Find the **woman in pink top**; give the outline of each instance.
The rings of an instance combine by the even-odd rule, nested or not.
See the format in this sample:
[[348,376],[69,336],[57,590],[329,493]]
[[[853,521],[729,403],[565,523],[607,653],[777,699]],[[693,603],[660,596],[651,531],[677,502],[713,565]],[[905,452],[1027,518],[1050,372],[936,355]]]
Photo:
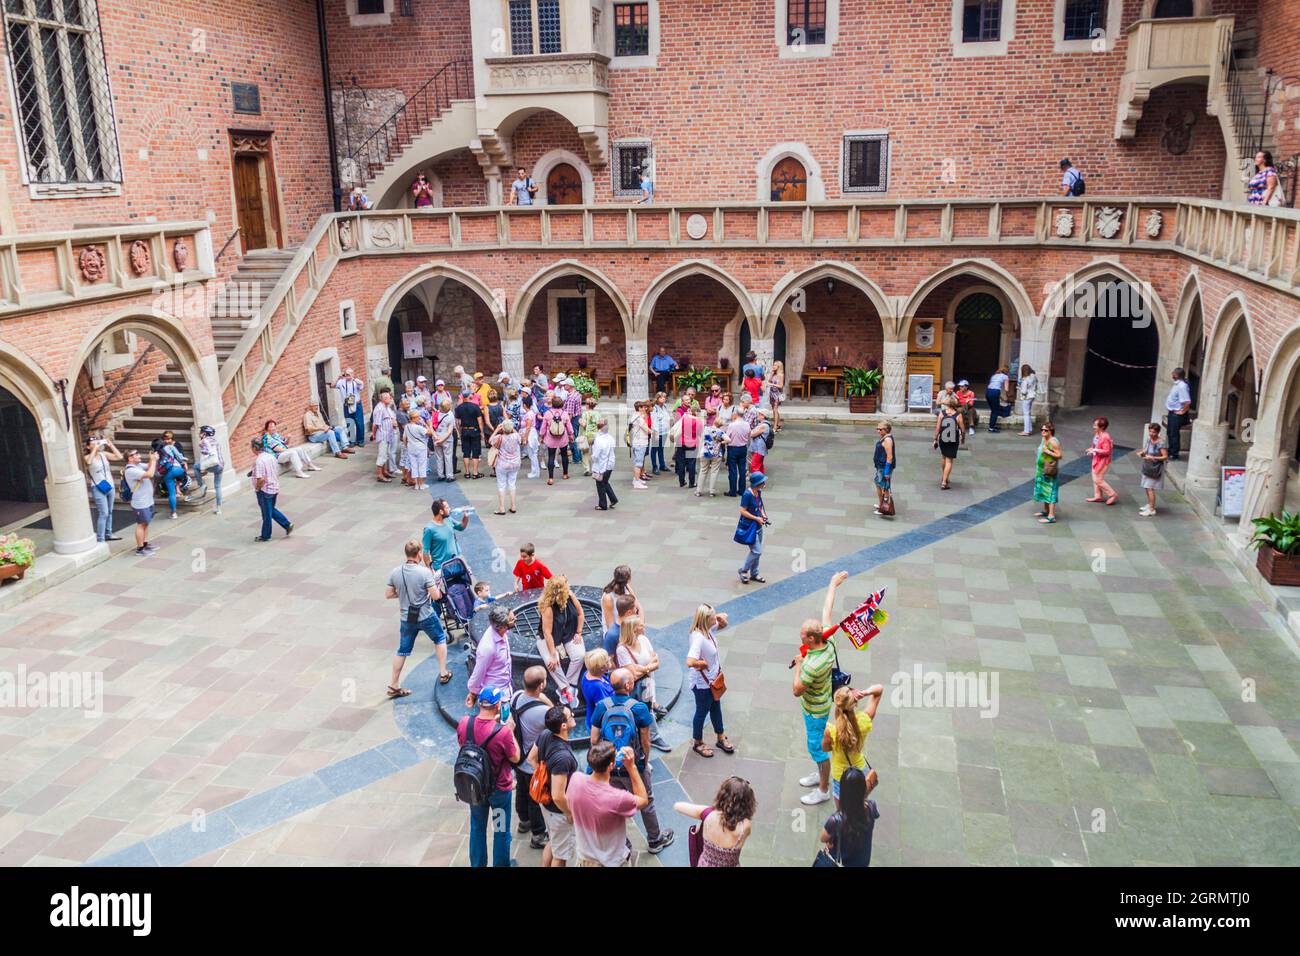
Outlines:
[[675,465],[680,487],[696,488],[697,480],[697,466],[698,450],[703,429],[702,416],[699,403],[692,400],[678,426],[679,430],[678,447],[675,454]]
[[562,461],[563,479],[568,480],[569,456],[568,446],[573,440],[573,431],[571,419],[563,410],[563,401],[558,395],[551,398],[551,407],[542,418],[541,427],[541,439],[547,450],[548,485],[554,485],[555,458],[558,451]]
[[1105,475],[1111,465],[1114,445],[1107,431],[1108,419],[1100,416],[1093,422],[1094,434],[1091,447],[1086,451],[1092,458],[1092,478],[1094,489],[1094,496],[1085,500],[1094,503],[1104,501],[1106,505],[1114,505],[1118,499],[1115,492],[1105,479]]

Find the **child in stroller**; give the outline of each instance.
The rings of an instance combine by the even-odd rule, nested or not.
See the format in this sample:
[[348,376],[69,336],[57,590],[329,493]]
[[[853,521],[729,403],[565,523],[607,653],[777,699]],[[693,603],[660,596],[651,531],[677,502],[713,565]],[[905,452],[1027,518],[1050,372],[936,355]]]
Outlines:
[[459,556],[450,559],[442,564],[439,572],[443,582],[443,596],[440,606],[444,624],[449,630],[457,629],[468,633],[468,624],[475,611],[474,583],[471,571],[465,561]]

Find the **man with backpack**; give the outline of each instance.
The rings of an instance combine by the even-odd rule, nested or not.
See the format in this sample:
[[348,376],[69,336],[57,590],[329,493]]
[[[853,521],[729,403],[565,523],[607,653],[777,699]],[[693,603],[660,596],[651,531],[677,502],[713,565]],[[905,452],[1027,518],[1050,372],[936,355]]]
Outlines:
[[533,770],[530,783],[530,798],[546,810],[550,838],[543,852],[542,867],[563,867],[576,858],[574,822],[566,794],[569,778],[580,773],[576,756],[569,741],[570,733],[576,725],[571,709],[564,705],[555,705],[545,712],[545,727],[526,757]]
[[1080,170],[1073,166],[1069,158],[1060,160],[1060,168],[1062,173],[1061,190],[1061,196],[1081,196],[1085,194],[1086,188],[1084,177]]
[[[545,728],[545,718],[553,703],[542,693],[549,673],[544,666],[534,665],[526,670],[523,676],[524,688],[514,693],[511,699],[510,709],[520,752],[530,756],[539,736]],[[531,832],[530,847],[541,850],[549,840],[546,822],[540,805],[532,799],[530,792],[535,766],[527,756],[515,769],[516,785],[515,813],[518,817],[518,833]]]
[[[661,831],[654,803],[651,768],[647,758],[651,745],[651,732],[654,721],[648,705],[632,697],[635,677],[627,668],[618,668],[611,673],[610,682],[614,692],[612,697],[602,699],[593,707],[589,720],[593,748],[600,740],[608,740],[619,752],[629,746],[635,755],[635,767],[642,781],[647,800],[641,811],[650,853],[657,855],[674,841],[674,833],[670,828]],[[612,770],[611,783],[614,787],[634,793],[631,777],[626,768],[620,767]]]
[[390,573],[386,583],[385,598],[400,600],[399,647],[392,662],[391,682],[387,689],[387,696],[391,699],[409,696],[411,692],[400,685],[400,678],[405,662],[412,652],[420,631],[434,642],[440,670],[440,682],[446,684],[452,676],[446,664],[448,637],[437,611],[436,603],[443,597],[436,575],[422,561],[422,546],[418,540],[410,540],[404,546],[405,562]]
[[453,768],[453,780],[457,800],[469,804],[470,820],[469,851],[471,867],[487,867],[487,838],[489,825],[492,833],[492,866],[509,868],[511,844],[511,791],[514,786],[513,764],[519,760],[520,753],[513,719],[500,722],[500,706],[507,693],[503,688],[487,687],[478,696],[478,715],[463,717],[456,730],[460,749]]
[[148,542],[148,529],[154,514],[155,491],[153,480],[157,472],[158,454],[151,452],[147,466],[142,462],[140,452],[134,449],[127,452],[127,459],[118,493],[124,502],[129,502],[136,517],[135,536],[136,546],[135,553],[139,556],[149,556],[158,550]]

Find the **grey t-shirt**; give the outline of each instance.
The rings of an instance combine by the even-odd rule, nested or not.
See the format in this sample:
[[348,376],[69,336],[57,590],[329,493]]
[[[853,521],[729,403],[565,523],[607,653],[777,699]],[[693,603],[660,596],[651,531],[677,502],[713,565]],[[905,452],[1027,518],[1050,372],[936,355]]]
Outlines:
[[[526,757],[528,753],[545,727],[545,716],[549,708],[543,701],[540,705],[529,705],[532,700],[521,690],[514,693],[511,702],[511,713],[515,718],[519,728],[522,741],[521,753]],[[528,774],[533,772],[532,766],[526,759],[517,765],[521,771]],[[519,717],[520,708],[529,704],[527,710]]]
[[434,603],[428,598],[428,588],[436,584],[437,580],[432,571],[422,564],[407,562],[393,570],[386,583],[397,590],[401,619],[405,620],[408,610],[413,606],[421,606],[419,620],[424,621],[435,613]]
[[155,501],[153,479],[144,477],[148,471],[148,466],[144,464],[127,465],[124,473],[128,486],[132,489],[131,508],[138,510],[143,510],[153,506]]
[[516,179],[510,187],[514,190],[516,203],[519,205],[531,205],[535,202],[533,194],[529,192],[529,186],[533,184],[533,180],[530,178],[526,179]]

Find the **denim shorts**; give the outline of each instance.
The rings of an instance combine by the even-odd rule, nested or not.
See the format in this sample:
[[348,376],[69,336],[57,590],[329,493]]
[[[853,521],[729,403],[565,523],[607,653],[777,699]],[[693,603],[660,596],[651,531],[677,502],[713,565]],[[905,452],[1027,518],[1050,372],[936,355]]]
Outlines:
[[632,462],[634,467],[643,467],[649,450],[649,446],[642,446],[634,445],[632,448]]
[[402,657],[409,656],[412,652],[418,633],[422,631],[436,644],[445,644],[448,640],[448,636],[436,611],[422,620],[412,624],[402,619],[400,626],[400,641],[397,656]]
[[138,524],[149,525],[154,516],[155,509],[153,505],[142,509],[133,509]]
[[809,753],[815,763],[820,763],[829,760],[829,755],[821,749],[821,744],[828,720],[828,715],[817,717],[804,713],[804,719],[806,734],[806,744]]

